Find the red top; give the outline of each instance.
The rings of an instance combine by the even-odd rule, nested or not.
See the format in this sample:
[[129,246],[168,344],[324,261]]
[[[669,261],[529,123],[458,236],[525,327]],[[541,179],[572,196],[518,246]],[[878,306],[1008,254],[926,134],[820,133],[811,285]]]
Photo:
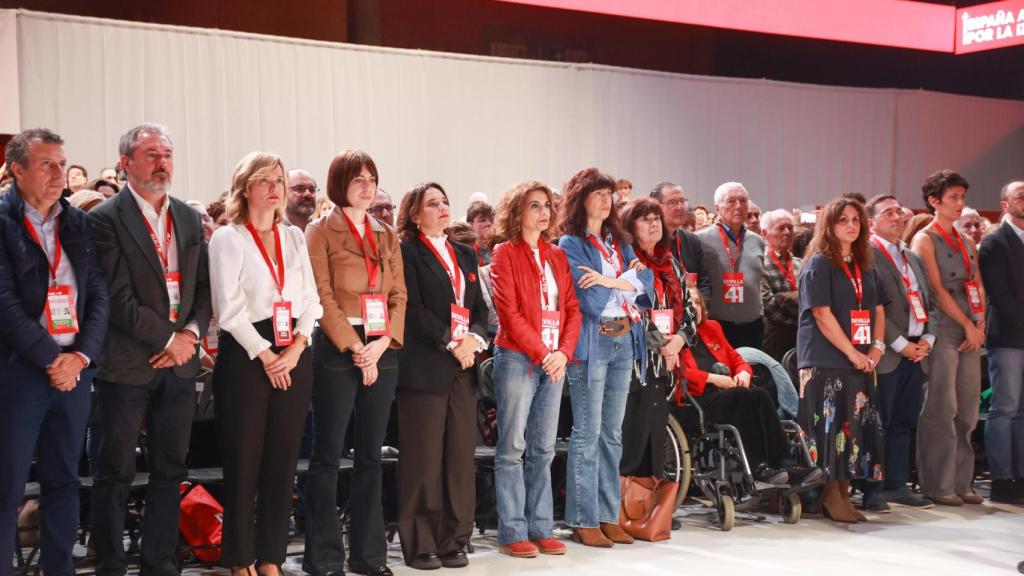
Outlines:
[[[493,304],[499,320],[499,329],[495,339],[496,345],[525,354],[536,364],[540,364],[550,351],[541,339],[541,304],[540,279],[536,271],[537,267],[531,249],[522,241],[514,242],[506,241],[493,248],[490,272]],[[579,335],[582,317],[573,285],[573,281],[568,261],[562,250],[542,240],[538,244],[542,260],[550,265],[558,288],[558,309],[561,321],[559,349],[571,362]]]
[[[727,340],[720,324],[716,321],[709,319],[697,327],[697,335],[714,358],[728,367],[732,376],[740,372],[754,373],[752,369],[735,350]],[[683,372],[690,394],[695,397],[702,395],[706,387],[709,373],[698,368],[695,360],[689,348],[684,348],[681,353]],[[677,402],[682,400],[681,393],[677,393]]]

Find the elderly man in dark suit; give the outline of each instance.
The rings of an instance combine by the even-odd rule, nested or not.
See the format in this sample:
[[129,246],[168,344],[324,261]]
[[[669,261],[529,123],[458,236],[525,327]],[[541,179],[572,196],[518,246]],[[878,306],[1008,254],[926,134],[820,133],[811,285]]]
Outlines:
[[1024,504],[1024,181],[1014,181],[1003,187],[1001,206],[1006,215],[1001,226],[982,240],[978,253],[979,265],[989,305],[986,314],[986,343],[988,351],[988,367],[992,389],[990,409],[985,428],[986,451],[992,478],[991,501]]
[[97,376],[98,445],[93,503],[97,574],[121,576],[127,568],[122,538],[128,492],[135,473],[135,450],[144,417],[148,436],[150,474],[142,532],[142,573],[152,576],[177,575],[175,553],[178,537],[179,485],[187,475],[186,459],[191,424],[195,409],[195,382],[200,365],[196,347],[207,329],[211,314],[207,248],[200,216],[185,203],[168,195],[173,175],[173,146],[163,126],[145,123],[124,134],[119,145],[121,167],[127,175],[127,186],[90,213],[99,259],[110,285],[111,311],[109,333]]
[[15,183],[0,198],[0,464],[0,575],[11,574],[18,512],[34,454],[38,454],[36,473],[41,486],[42,568],[48,576],[74,575],[72,552],[77,530],[79,507],[79,478],[77,473],[90,405],[90,385],[95,361],[99,359],[107,327],[109,304],[106,281],[98,265],[88,220],[83,212],[71,207],[61,196],[66,184],[63,139],[47,129],[31,129],[15,135],[4,151]]
[[901,205],[893,195],[877,195],[867,202],[866,207],[871,223],[874,260],[880,280],[891,301],[885,307],[885,351],[876,368],[880,411],[885,431],[884,467],[885,472],[884,493],[870,487],[865,488],[864,508],[876,512],[889,510],[887,502],[917,508],[929,508],[934,505],[928,500],[912,493],[907,484],[909,474],[910,440],[922,408],[929,353],[936,338],[929,328],[928,317],[936,309],[923,263],[900,238],[904,230]]

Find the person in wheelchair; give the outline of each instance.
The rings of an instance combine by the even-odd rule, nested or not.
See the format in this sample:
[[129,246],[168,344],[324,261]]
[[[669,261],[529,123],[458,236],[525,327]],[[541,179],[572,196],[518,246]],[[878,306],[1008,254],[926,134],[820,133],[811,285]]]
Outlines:
[[[738,429],[755,481],[776,485],[794,485],[809,484],[821,479],[821,469],[798,466],[788,458],[788,441],[770,394],[763,388],[751,386],[753,371],[727,340],[719,323],[708,318],[706,306],[699,291],[691,288],[690,297],[696,309],[697,334],[691,347],[683,349],[681,355],[681,373],[690,394],[700,406],[708,422],[732,425]],[[676,403],[681,404],[683,400],[682,390],[676,389]]]

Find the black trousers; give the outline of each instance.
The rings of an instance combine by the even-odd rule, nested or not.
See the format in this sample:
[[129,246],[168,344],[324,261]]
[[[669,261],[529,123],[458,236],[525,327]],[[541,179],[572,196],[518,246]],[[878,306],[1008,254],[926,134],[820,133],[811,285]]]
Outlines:
[[704,412],[706,422],[720,424],[731,424],[737,428],[742,439],[748,462],[753,470],[763,462],[774,468],[786,465],[788,443],[770,394],[764,389],[756,387],[746,388],[737,387],[722,389],[708,384],[703,395],[695,398]]
[[877,375],[877,389],[881,416],[885,436],[884,463],[885,469],[884,488],[890,490],[905,486],[909,478],[911,435],[917,424],[922,408],[924,397],[924,386],[927,379],[920,365],[901,357],[896,369],[889,373]]
[[662,476],[664,469],[664,449],[669,406],[666,397],[666,378],[649,378],[646,386],[632,386],[627,399],[624,420],[622,426],[622,456],[620,462],[620,474],[632,476]]
[[313,389],[314,447],[306,482],[305,506],[306,542],[303,570],[315,576],[343,570],[345,556],[337,507],[338,465],[343,455],[345,436],[350,417],[354,414],[354,467],[349,494],[350,506],[349,565],[370,568],[386,565],[386,545],[382,503],[382,477],[381,452],[398,378],[397,352],[391,348],[384,353],[378,363],[379,377],[373,385],[363,386],[361,370],[353,363],[351,351],[340,352],[318,328],[313,337],[314,384]]
[[720,320],[718,320],[729,343],[735,348],[750,347],[762,350],[764,346],[764,320],[763,317],[748,323],[737,323]]
[[441,556],[467,546],[472,535],[475,513],[475,486],[474,459],[476,439],[476,406],[475,367],[456,376],[449,393],[441,394],[402,388],[398,393],[400,456],[398,471],[399,518],[398,527],[404,557],[407,564],[421,554],[436,553]]
[[[218,435],[221,443],[225,485],[222,565],[229,567],[249,566],[256,561],[278,565],[284,562],[287,549],[292,488],[301,437],[312,393],[313,370],[311,352],[305,350],[291,373],[292,385],[286,391],[273,388],[258,358],[250,360],[245,350],[227,332],[222,334],[213,381]],[[273,343],[273,330],[270,319],[254,324],[261,336]],[[273,351],[278,354],[281,349],[274,346]]]
[[178,574],[175,552],[178,540],[180,503],[179,486],[187,477],[186,459],[192,422],[196,406],[196,380],[179,378],[169,369],[162,369],[153,380],[143,385],[130,385],[97,380],[97,436],[95,485],[92,500],[94,540],[97,557],[96,573],[100,576],[125,574],[127,565],[123,541],[127,499],[136,470],[136,450],[142,424],[146,422],[149,481],[145,497],[145,512],[142,524],[141,574],[145,576],[169,576]]

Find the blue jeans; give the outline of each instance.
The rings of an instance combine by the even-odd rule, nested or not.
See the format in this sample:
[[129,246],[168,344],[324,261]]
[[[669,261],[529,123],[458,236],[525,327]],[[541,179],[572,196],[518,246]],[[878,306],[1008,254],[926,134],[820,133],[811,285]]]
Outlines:
[[592,354],[589,360],[572,364],[567,371],[574,417],[569,448],[565,521],[572,527],[598,527],[600,523],[618,523],[620,510],[619,466],[622,452],[622,426],[634,358],[632,335],[627,333],[617,337],[597,336],[597,354]]
[[534,540],[551,537],[553,525],[551,474],[563,381],[553,382],[539,365],[533,364],[525,354],[496,346],[493,375],[496,394],[498,439],[495,460],[495,477],[499,525],[498,536],[499,544],[507,544],[529,539]]
[[988,367],[992,391],[989,414],[985,425],[986,453],[993,478],[1024,477],[1024,395],[1021,390],[1024,386],[1024,349],[1008,348],[990,348],[988,352]]

